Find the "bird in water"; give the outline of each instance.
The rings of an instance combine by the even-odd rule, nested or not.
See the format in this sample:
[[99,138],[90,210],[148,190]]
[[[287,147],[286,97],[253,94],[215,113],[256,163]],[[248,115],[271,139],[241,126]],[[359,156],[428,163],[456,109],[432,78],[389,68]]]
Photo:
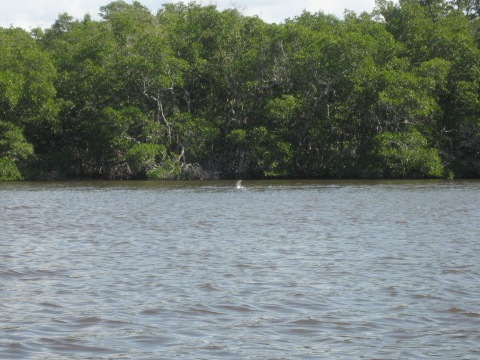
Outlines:
[[239,189],[243,188],[242,184],[242,180],[238,180],[237,182],[236,180],[236,188]]

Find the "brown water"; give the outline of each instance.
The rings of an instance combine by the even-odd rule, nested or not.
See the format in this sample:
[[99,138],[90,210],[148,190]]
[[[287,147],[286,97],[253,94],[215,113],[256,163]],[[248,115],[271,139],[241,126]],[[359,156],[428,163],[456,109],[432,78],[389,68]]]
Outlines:
[[233,182],[153,183],[144,182],[50,183],[0,183],[0,359],[361,359],[480,359],[480,182],[244,182],[244,189],[235,189]]

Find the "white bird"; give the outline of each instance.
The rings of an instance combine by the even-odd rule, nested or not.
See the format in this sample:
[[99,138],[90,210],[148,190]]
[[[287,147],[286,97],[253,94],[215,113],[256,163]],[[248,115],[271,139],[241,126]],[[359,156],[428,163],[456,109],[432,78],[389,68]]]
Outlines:
[[241,186],[242,180],[238,180],[237,182],[236,180],[236,188],[238,189],[243,188],[242,184]]

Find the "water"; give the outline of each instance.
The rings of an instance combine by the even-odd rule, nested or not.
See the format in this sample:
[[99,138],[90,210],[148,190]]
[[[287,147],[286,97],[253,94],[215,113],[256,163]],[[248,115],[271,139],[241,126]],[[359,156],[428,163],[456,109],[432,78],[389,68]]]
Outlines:
[[237,189],[234,182],[192,182],[0,183],[0,359],[408,359],[480,359],[480,182],[243,182],[244,188]]

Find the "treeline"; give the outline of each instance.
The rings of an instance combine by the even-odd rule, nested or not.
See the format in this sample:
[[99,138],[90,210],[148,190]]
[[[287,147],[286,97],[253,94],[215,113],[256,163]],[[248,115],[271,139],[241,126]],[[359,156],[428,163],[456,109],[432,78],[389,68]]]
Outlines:
[[88,14],[81,21],[62,13],[50,28],[44,30],[0,29],[0,180],[61,179],[71,177],[122,179],[269,178],[409,178],[480,177],[480,6],[477,0],[402,0],[398,3],[381,0],[371,14],[346,12],[343,19],[321,13],[305,13],[279,24],[267,24],[257,17],[248,17],[233,9],[220,11],[214,6],[177,3],[166,4],[155,14],[138,2],[115,1],[101,8],[101,19],[95,22]]

